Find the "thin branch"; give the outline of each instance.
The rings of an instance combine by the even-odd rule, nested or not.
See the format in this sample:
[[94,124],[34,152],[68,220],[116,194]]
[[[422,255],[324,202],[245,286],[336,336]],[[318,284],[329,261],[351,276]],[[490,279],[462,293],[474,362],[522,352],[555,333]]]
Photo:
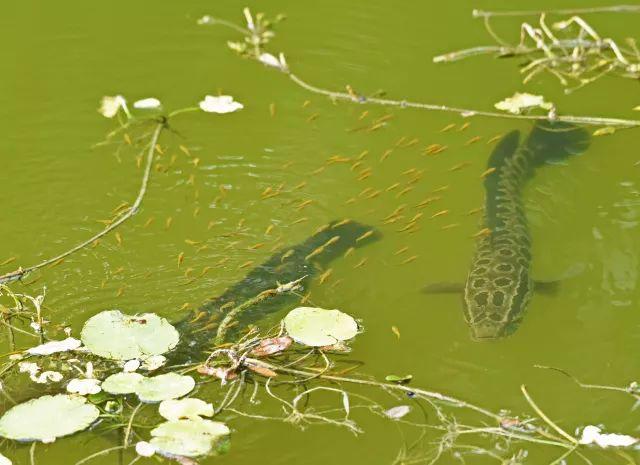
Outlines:
[[484,18],[504,16],[538,16],[541,14],[556,14],[560,15],[575,14],[602,13],[606,12],[619,13],[640,13],[640,5],[613,5],[613,6],[585,8],[563,9],[539,10],[520,10],[498,11],[489,11],[474,9],[471,14],[475,18]]
[[562,436],[573,444],[578,444],[578,440],[574,437],[569,434],[561,428],[548,417],[536,404],[528,393],[526,389],[525,385],[521,385],[521,390],[526,399],[535,412],[552,428]]
[[21,279],[31,272],[55,263],[84,248],[113,231],[136,214],[141,204],[146,193],[148,183],[150,176],[153,158],[159,137],[166,123],[160,122],[156,127],[151,138],[147,152],[146,161],[139,192],[132,206],[116,220],[100,232],[70,249],[60,254],[34,265],[25,268],[21,267],[14,271],[0,276],[0,284],[16,281]]

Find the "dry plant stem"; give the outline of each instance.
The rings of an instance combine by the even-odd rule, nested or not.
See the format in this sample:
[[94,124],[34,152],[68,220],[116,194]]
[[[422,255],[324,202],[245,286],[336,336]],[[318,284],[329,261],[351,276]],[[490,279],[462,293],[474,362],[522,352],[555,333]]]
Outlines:
[[[289,78],[299,86],[313,93],[324,95],[335,100],[344,100],[364,104],[376,104],[384,106],[389,106],[456,113],[466,117],[474,116],[535,121],[541,120],[545,121],[550,120],[548,116],[544,115],[517,115],[487,111],[481,111],[448,106],[416,102],[376,98],[367,98],[362,101],[355,98],[350,94],[345,92],[336,92],[320,88],[309,84],[293,73],[288,73]],[[555,121],[585,125],[606,126],[623,128],[640,127],[640,121],[614,118],[593,117],[587,116],[559,115],[552,120]]]
[[277,295],[276,289],[271,289],[265,291],[235,307],[228,312],[220,324],[216,333],[215,344],[218,345],[224,343],[227,332],[230,326],[238,315],[248,308],[272,296]]
[[640,5],[613,5],[614,6],[584,8],[564,9],[538,10],[487,11],[474,9],[471,15],[475,18],[482,18],[502,16],[537,16],[541,14],[556,14],[560,15],[573,14],[604,13],[604,12],[623,13],[640,13]]
[[535,412],[552,428],[562,436],[576,446],[579,443],[577,439],[570,435],[550,419],[536,404],[528,393],[525,385],[521,385],[521,390],[526,399]]
[[386,389],[413,393],[417,395],[451,404],[457,407],[470,409],[498,421],[502,420],[501,416],[483,408],[469,403],[465,401],[436,392],[404,386],[399,384],[386,383],[370,380],[344,377],[325,374],[318,374],[313,372],[277,366],[257,359],[248,358],[245,360],[258,364],[263,365],[277,372],[301,376],[313,376],[324,380],[364,385],[374,386]]
[[139,192],[132,206],[124,213],[112,223],[103,230],[72,248],[56,256],[34,265],[24,268],[21,267],[14,271],[0,276],[0,284],[15,281],[21,279],[31,272],[38,269],[48,266],[84,248],[113,231],[136,214],[141,204],[146,193],[147,187],[151,172],[153,157],[159,137],[165,126],[164,122],[157,125],[151,137],[147,151],[146,160]]
[[124,435],[123,444],[123,448],[125,448],[129,446],[129,440],[131,433],[134,419],[139,410],[143,405],[141,401],[134,409],[132,412],[127,425]]
[[125,449],[123,446],[117,446],[109,448],[97,452],[86,457],[76,462],[74,465],[81,465],[90,461],[96,458],[114,451]]

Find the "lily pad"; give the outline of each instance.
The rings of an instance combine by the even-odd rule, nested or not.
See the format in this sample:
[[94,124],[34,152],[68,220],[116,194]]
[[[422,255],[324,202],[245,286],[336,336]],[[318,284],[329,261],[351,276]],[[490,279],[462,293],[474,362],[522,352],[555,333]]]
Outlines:
[[136,392],[139,384],[145,378],[141,374],[133,372],[123,372],[114,374],[106,378],[102,384],[103,391],[113,394],[130,394]]
[[179,340],[179,335],[175,328],[165,319],[151,313],[136,315],[126,315],[117,310],[111,310],[102,312],[90,318],[85,324],[82,330],[81,337],[83,343],[92,353],[105,358],[124,361],[134,359],[143,359],[150,356],[163,354],[174,348]]
[[99,417],[99,411],[94,405],[88,404],[84,397],[60,394],[54,396],[48,395],[37,398],[18,405],[7,411],[0,419],[0,436],[19,441],[41,441],[45,443],[53,442],[56,438],[69,435],[85,429]]
[[143,402],[159,402],[170,399],[176,399],[189,393],[195,386],[195,380],[189,376],[182,376],[175,373],[168,373],[149,378],[143,378],[138,385],[135,391],[139,398]]
[[214,412],[213,405],[197,398],[184,398],[186,399],[172,400],[165,400],[160,403],[159,408],[159,412],[161,416],[168,420],[178,420],[183,418],[198,419],[202,416],[211,417]]
[[195,457],[205,455],[210,453],[218,441],[229,434],[231,430],[223,423],[200,419],[184,419],[186,420],[166,421],[150,432],[152,437],[150,442],[161,455],[172,456]]
[[298,307],[288,313],[284,319],[284,325],[289,336],[297,342],[308,346],[319,347],[332,345],[338,342],[353,338],[358,332],[358,325],[354,318],[338,310],[329,310],[311,307]]

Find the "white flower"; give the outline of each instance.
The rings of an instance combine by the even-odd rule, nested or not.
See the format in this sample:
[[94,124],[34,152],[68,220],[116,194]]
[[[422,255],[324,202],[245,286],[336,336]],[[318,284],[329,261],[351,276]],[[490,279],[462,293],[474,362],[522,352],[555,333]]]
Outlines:
[[149,371],[153,371],[161,367],[166,363],[167,359],[162,355],[154,355],[145,359],[142,363],[142,369]]
[[554,108],[553,104],[549,102],[545,102],[543,96],[528,94],[530,93],[520,93],[516,92],[513,96],[505,99],[495,104],[495,108],[515,114],[520,114],[524,110],[534,108],[541,108],[547,110],[551,110]]
[[134,372],[140,367],[141,363],[138,359],[133,359],[126,362],[123,367],[123,371],[126,372]]
[[28,373],[31,375],[29,376],[34,376],[38,373],[40,369],[38,365],[36,363],[28,362],[21,362],[18,364],[19,372],[22,373]]
[[255,30],[255,26],[253,18],[251,13],[248,7],[243,8],[243,13],[247,22],[247,28],[251,31]]
[[101,381],[96,379],[80,379],[76,378],[71,380],[68,384],[66,388],[69,393],[76,393],[81,395],[96,394],[102,391],[100,385]]
[[245,107],[242,104],[233,100],[233,97],[225,95],[216,97],[207,95],[204,100],[199,103],[199,107],[204,111],[210,113],[216,113],[223,114],[237,111]]
[[140,456],[146,457],[150,457],[154,455],[156,451],[156,450],[155,446],[154,446],[148,442],[144,441],[139,441],[141,442],[136,443],[135,449],[137,454]]
[[602,434],[599,427],[592,425],[588,425],[583,429],[581,437],[579,441],[580,444],[592,444],[594,443],[603,448],[611,446],[614,447],[628,447],[637,443],[638,439],[627,435],[615,434]]
[[137,109],[156,109],[160,108],[162,104],[161,103],[159,99],[151,97],[153,98],[147,98],[139,100],[133,103],[133,107]]
[[12,461],[10,460],[1,453],[0,454],[0,465],[12,465]]
[[101,105],[98,112],[107,118],[112,118],[116,116],[118,112],[122,109],[129,118],[131,116],[127,106],[126,99],[120,95],[114,96],[104,96],[101,101]]
[[64,352],[77,349],[81,346],[81,341],[74,338],[70,337],[66,339],[61,341],[51,341],[41,345],[28,349],[26,352],[31,355],[50,355],[54,353],[60,352]]
[[31,328],[37,333],[41,332],[41,328],[42,329],[40,324],[36,322],[31,322],[30,325]]

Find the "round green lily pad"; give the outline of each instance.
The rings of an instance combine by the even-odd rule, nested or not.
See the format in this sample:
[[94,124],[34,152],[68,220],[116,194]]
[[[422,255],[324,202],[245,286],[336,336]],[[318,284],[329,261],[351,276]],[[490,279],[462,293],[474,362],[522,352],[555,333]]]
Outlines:
[[103,391],[113,394],[130,394],[136,392],[139,384],[145,377],[139,373],[131,372],[130,373],[124,372],[113,374],[106,378],[102,384]]
[[166,421],[150,432],[152,437],[150,442],[157,450],[161,455],[172,456],[195,457],[209,454],[219,440],[230,433],[229,428],[223,423],[200,419],[183,419],[185,420]]
[[93,423],[99,416],[99,411],[93,404],[87,404],[85,397],[60,394],[54,396],[48,395],[37,398],[15,406],[8,410],[0,419],[0,436],[19,441],[41,441],[45,443],[53,442],[56,438],[72,434],[85,429]]
[[189,393],[195,386],[195,380],[189,376],[182,376],[175,373],[169,373],[148,378],[143,378],[139,383],[135,391],[139,398],[143,402],[159,402],[170,399],[176,399]]
[[338,342],[353,338],[358,332],[358,325],[354,318],[338,310],[328,310],[319,308],[307,307],[298,307],[288,313],[284,319],[284,325],[289,336],[299,343],[309,346],[319,347],[332,345]]
[[115,360],[130,360],[135,358],[142,359],[149,356],[164,354],[176,346],[179,340],[179,335],[176,329],[165,319],[155,314],[149,313],[138,315],[126,315],[117,310],[111,310],[99,313],[90,318],[85,324],[81,333],[81,339],[85,346],[93,353],[99,356]]

